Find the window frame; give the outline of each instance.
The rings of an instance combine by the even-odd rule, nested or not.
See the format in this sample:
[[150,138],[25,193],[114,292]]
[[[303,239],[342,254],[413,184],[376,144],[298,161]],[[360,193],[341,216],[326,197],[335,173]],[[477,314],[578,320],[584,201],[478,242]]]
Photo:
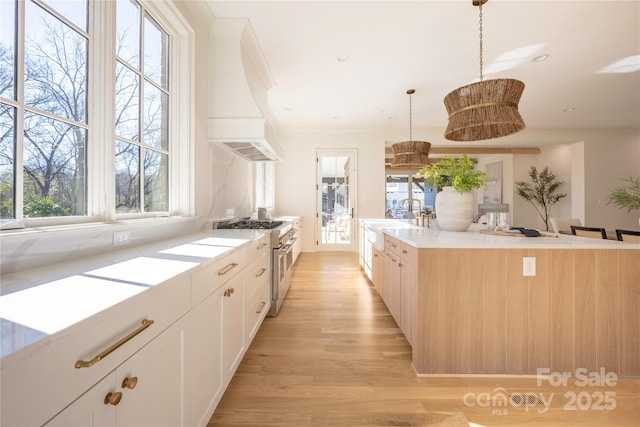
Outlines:
[[[193,29],[170,0],[137,0],[170,37],[169,63],[170,71],[168,84],[172,95],[169,101],[169,148],[168,211],[160,213],[115,214],[115,131],[114,127],[115,91],[115,2],[90,2],[88,22],[89,27],[87,107],[88,150],[87,157],[87,200],[86,215],[32,218],[24,218],[22,210],[23,188],[22,173],[18,173],[14,184],[16,189],[15,202],[20,211],[16,210],[14,219],[2,221],[0,229],[51,227],[92,223],[99,224],[116,221],[178,216],[189,217],[195,214],[194,186],[195,178],[194,166],[195,122],[194,116],[195,72],[195,35]],[[16,75],[24,75],[24,4],[17,2],[18,25]],[[24,106],[22,82],[16,82],[19,102],[9,99],[7,104],[16,108],[16,135],[23,135]],[[15,153],[17,168],[22,168],[22,142]],[[47,5],[39,0],[33,0],[37,3]]]

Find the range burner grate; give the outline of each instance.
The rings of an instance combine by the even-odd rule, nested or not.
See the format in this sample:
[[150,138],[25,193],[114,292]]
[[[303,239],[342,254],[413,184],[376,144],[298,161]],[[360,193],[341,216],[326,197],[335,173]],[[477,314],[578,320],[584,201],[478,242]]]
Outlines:
[[237,221],[227,221],[218,223],[217,228],[220,229],[273,229],[278,227],[283,224],[283,221],[259,220],[241,220]]

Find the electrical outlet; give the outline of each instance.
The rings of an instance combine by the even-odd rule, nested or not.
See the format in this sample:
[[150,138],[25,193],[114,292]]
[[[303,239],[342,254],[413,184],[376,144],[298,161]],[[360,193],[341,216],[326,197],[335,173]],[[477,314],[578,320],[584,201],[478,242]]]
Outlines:
[[121,231],[117,232],[113,232],[113,246],[119,246],[128,244],[130,241],[130,231]]
[[536,258],[534,257],[523,257],[523,276],[536,276]]

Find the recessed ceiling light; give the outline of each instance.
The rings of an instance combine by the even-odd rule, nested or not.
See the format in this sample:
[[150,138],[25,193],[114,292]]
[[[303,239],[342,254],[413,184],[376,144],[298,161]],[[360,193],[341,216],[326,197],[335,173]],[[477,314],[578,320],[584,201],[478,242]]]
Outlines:
[[574,107],[570,107],[566,108],[562,111],[565,112],[572,112],[576,110],[576,108]]
[[390,116],[386,119],[391,120],[395,120],[399,117],[395,116]]
[[350,60],[350,56],[346,54],[340,54],[342,55],[338,55],[336,59],[337,59],[337,61],[342,63],[347,62]]
[[532,57],[532,62],[542,62],[548,59],[551,56],[548,54],[544,54],[542,55],[537,56],[533,58]]
[[284,106],[283,111],[288,112],[294,111],[293,110],[293,108],[289,107],[285,107]]
[[332,117],[332,119],[337,120],[341,119],[343,117],[339,115],[336,115]]

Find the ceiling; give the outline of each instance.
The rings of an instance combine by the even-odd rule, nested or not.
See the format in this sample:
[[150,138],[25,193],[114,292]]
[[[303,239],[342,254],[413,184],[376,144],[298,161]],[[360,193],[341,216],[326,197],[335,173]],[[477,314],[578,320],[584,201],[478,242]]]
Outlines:
[[[408,89],[416,89],[411,101],[413,139],[425,139],[438,146],[461,144],[444,139],[447,117],[443,99],[450,91],[477,80],[479,76],[479,9],[470,0],[423,1],[206,1],[210,11],[218,18],[242,17],[249,19],[275,82],[267,97],[278,129],[293,128],[349,129],[378,128],[399,141],[409,139],[410,118]],[[547,142],[572,142],[580,140],[586,129],[640,128],[640,1],[557,1],[491,0],[483,6],[484,78],[515,78],[526,83],[519,107],[527,128],[516,135],[464,145],[490,146],[500,144],[540,146]],[[544,62],[532,61],[542,55],[550,55]],[[341,55],[349,56],[347,62],[338,61]],[[627,58],[627,65],[614,64]]]

